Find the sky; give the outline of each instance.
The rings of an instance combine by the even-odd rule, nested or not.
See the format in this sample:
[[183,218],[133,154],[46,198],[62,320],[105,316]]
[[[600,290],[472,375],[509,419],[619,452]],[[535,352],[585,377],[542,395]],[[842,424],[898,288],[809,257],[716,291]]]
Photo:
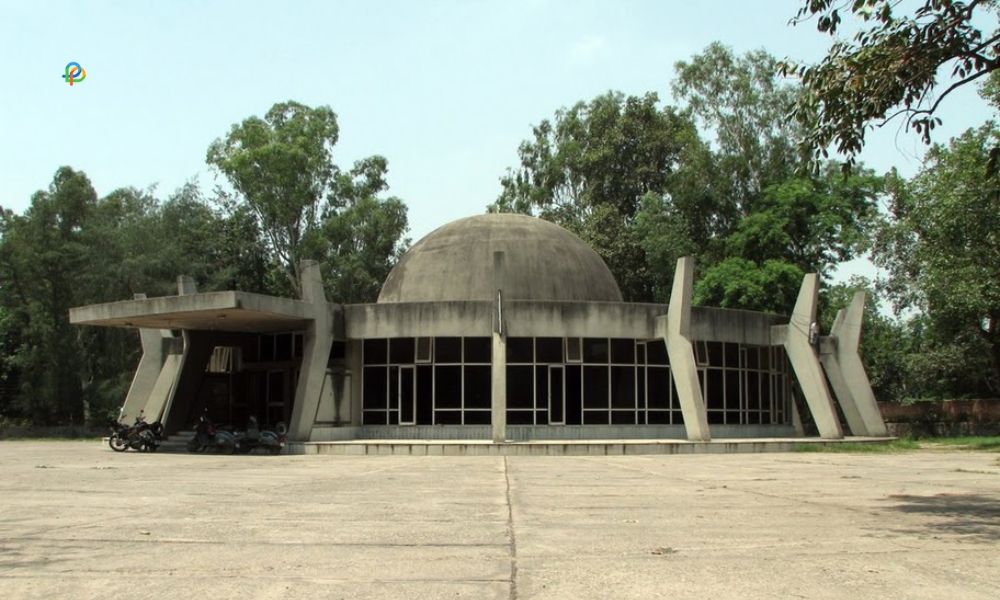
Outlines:
[[[59,165],[86,171],[100,196],[122,186],[155,187],[161,199],[191,180],[210,191],[221,179],[204,163],[207,146],[240,121],[286,99],[334,108],[341,128],[334,160],[343,167],[374,153],[388,158],[390,193],[407,202],[412,240],[454,219],[483,212],[499,193],[499,177],[517,164],[517,145],[531,135],[531,126],[562,108],[610,90],[639,95],[653,90],[668,103],[675,62],[694,56],[715,40],[739,53],[762,48],[780,58],[817,61],[831,42],[810,24],[789,26],[800,0],[719,0],[709,3],[687,1],[571,0],[306,2],[302,1],[41,2],[0,0],[0,52],[5,58],[0,85],[0,206],[22,212],[35,191],[46,188]],[[915,136],[892,125],[871,135],[861,160],[880,172],[896,166],[906,176],[917,172],[924,147]],[[945,103],[937,139],[942,141],[993,116],[972,89],[962,89]],[[70,87],[62,78],[66,62],[78,61],[86,71],[86,80]],[[840,274],[871,271],[862,260]]]

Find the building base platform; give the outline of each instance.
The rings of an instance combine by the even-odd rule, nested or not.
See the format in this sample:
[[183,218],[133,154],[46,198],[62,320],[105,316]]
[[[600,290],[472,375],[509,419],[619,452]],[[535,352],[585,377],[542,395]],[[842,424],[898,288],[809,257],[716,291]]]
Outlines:
[[704,442],[671,439],[657,440],[624,439],[606,440],[544,440],[495,443],[485,440],[354,440],[311,442],[290,442],[285,449],[285,454],[316,455],[398,455],[421,456],[608,456],[631,455],[758,453],[769,452],[791,452],[799,445],[882,444],[894,441],[895,437],[848,437],[837,440],[795,437],[791,438],[761,438],[721,439]]

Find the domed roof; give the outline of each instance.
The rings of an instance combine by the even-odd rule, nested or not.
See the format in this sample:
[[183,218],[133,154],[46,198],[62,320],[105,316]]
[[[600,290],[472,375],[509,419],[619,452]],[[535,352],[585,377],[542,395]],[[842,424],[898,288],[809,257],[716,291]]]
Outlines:
[[420,240],[405,253],[386,279],[378,299],[379,303],[473,300],[494,300],[497,288],[493,270],[494,252],[504,252],[504,281],[502,287],[505,299],[518,300],[583,301],[622,301],[622,295],[615,279],[601,257],[576,235],[555,224],[538,218],[516,214],[485,214],[458,220],[438,228]]

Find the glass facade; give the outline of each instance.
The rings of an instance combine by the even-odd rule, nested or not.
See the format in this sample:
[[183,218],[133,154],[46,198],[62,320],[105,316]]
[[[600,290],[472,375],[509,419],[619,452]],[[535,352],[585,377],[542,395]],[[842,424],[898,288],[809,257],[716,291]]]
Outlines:
[[[511,425],[635,425],[684,424],[664,341],[603,338],[510,337],[506,341],[507,379],[507,423]],[[491,340],[487,337],[413,338],[371,339],[363,341],[363,424],[411,424],[490,425],[491,383]],[[783,348],[718,342],[695,342],[695,356],[709,424],[786,424],[789,420],[791,384]]]
[[467,424],[490,425],[491,395],[491,340],[487,337],[439,337],[423,338],[366,339],[363,343],[363,366],[362,379],[363,425],[432,425],[436,424],[459,425]]

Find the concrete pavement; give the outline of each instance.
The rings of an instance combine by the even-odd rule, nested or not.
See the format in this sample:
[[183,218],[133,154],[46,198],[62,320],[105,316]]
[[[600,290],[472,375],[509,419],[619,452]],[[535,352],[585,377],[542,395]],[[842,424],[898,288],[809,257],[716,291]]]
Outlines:
[[113,453],[93,442],[0,442],[0,598],[104,597],[313,598],[923,598],[997,598],[1000,591],[1000,454],[920,451],[901,454],[795,454],[581,457],[219,456]]

